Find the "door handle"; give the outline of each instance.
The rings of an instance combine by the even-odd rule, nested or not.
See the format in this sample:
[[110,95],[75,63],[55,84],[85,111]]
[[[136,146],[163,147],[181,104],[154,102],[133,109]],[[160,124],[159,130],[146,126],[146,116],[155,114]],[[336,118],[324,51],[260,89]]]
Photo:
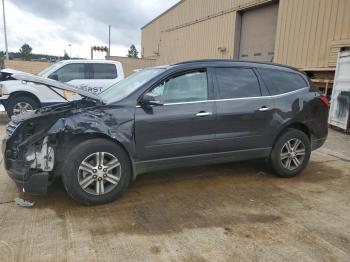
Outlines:
[[273,108],[264,106],[260,108],[259,111],[263,112],[273,110],[271,109]]
[[212,115],[212,112],[208,112],[200,111],[202,112],[198,112],[196,115],[197,117],[201,117],[210,116]]

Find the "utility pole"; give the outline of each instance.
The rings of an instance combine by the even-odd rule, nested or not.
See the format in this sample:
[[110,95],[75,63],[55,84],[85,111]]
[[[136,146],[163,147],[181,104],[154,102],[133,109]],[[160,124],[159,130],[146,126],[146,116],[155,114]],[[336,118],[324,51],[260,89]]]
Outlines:
[[108,59],[110,59],[110,49],[111,35],[111,25],[109,25],[109,33],[108,48]]
[[69,51],[69,55],[70,59],[72,59],[71,52],[71,46],[73,45],[69,44],[68,43]]
[[8,61],[9,59],[8,47],[7,38],[6,26],[5,11],[5,5],[4,0],[2,0],[3,14],[3,21],[4,29],[5,45],[5,50],[6,52],[5,57]]

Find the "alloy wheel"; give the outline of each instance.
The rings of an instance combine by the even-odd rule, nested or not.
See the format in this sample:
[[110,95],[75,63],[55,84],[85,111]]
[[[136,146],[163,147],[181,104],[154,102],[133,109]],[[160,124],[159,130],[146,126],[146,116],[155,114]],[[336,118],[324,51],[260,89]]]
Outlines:
[[29,103],[25,102],[18,102],[13,108],[13,114],[19,114],[29,111],[33,110],[33,108]]
[[78,170],[78,181],[81,188],[86,192],[93,195],[103,195],[108,193],[112,191],[118,184],[120,180],[121,176],[121,165],[117,157],[110,153],[104,152],[96,152],[86,157],[81,163]]
[[293,139],[288,140],[282,147],[280,155],[280,160],[283,167],[291,171],[296,169],[302,165],[304,161],[306,152],[305,146],[304,144],[301,140],[297,138],[293,138]]

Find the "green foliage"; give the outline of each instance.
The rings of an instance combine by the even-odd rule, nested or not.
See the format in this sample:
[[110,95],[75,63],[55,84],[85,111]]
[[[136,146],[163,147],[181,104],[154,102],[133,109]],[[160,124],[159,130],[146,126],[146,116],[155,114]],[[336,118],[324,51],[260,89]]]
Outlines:
[[[63,57],[61,56],[56,56],[44,54],[36,54],[32,53],[31,56],[31,60],[33,60],[46,61],[44,60],[53,61],[62,60]],[[21,56],[20,52],[9,52],[9,56],[10,60],[15,59],[22,59],[22,54]]]
[[22,59],[25,60],[30,60],[32,56],[32,47],[29,45],[25,43],[25,45],[24,43],[20,49],[19,48],[19,52],[20,54]]
[[139,53],[136,48],[134,44],[133,43],[130,47],[130,49],[128,51],[127,57],[136,58],[138,58],[138,55]]
[[64,52],[63,60],[69,60],[70,58],[70,57],[65,49]]

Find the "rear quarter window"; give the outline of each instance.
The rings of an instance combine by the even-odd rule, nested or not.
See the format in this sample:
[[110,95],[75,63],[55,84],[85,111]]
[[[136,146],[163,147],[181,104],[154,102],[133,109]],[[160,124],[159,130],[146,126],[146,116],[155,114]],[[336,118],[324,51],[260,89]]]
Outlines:
[[309,86],[305,79],[300,75],[296,73],[288,72],[280,70],[262,69],[258,69],[259,72],[271,95],[275,95],[282,94],[298,90]]

